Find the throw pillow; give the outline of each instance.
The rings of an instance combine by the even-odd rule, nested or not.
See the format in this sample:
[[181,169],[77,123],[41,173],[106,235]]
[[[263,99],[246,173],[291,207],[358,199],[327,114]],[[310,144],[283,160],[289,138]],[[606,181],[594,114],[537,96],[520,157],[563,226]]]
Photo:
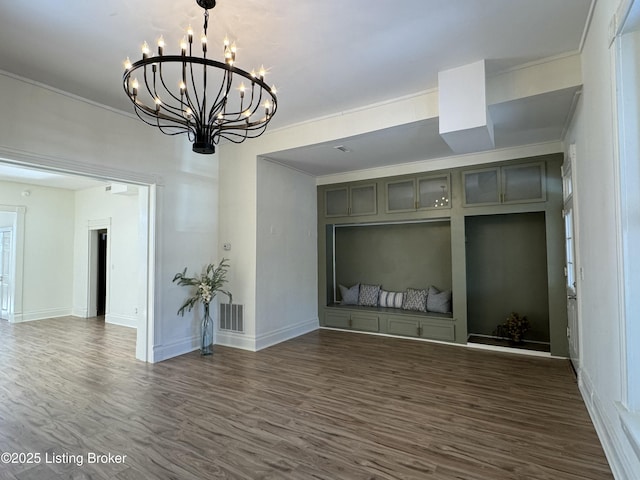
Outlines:
[[358,304],[362,306],[378,306],[378,299],[381,286],[379,285],[373,285],[361,284],[360,289],[358,300]]
[[381,290],[379,298],[379,307],[398,308],[402,308],[403,300],[403,292],[394,292]]
[[408,288],[405,293],[402,305],[402,309],[407,310],[426,312],[426,308],[427,298],[428,293],[427,290],[420,290],[416,289]]
[[342,285],[339,285],[340,292],[342,300],[341,305],[358,305],[358,301],[359,295],[360,284],[356,284],[349,288]]
[[439,291],[436,287],[430,286],[429,288],[427,302],[427,311],[439,313],[450,313],[452,310],[452,291]]

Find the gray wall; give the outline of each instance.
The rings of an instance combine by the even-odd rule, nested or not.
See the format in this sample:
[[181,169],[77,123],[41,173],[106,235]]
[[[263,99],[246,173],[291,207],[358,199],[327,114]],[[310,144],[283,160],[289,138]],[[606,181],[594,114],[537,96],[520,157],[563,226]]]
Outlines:
[[358,283],[381,284],[385,290],[403,291],[407,288],[427,288],[431,284],[442,290],[450,290],[452,282],[451,251],[451,230],[449,220],[423,223],[352,226],[344,227],[336,226],[335,232],[336,258],[336,279],[338,284],[349,286]]
[[514,311],[527,316],[531,324],[531,330],[525,335],[526,339],[549,342],[549,313],[545,216],[543,212],[483,216],[470,216],[466,218],[467,285],[468,333],[491,335],[498,324],[503,322],[510,312]]

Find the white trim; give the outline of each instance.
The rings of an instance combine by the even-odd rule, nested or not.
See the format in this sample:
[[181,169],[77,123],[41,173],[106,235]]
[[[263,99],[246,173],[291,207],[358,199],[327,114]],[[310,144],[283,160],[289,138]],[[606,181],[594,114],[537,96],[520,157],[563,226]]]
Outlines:
[[56,318],[68,316],[72,316],[72,308],[57,308],[53,309],[36,310],[29,312],[19,313],[21,314],[16,313],[14,316],[14,323],[20,323],[33,321],[44,320],[52,318]]
[[109,313],[105,315],[105,322],[111,324],[137,329],[138,319],[137,317]]
[[28,78],[20,76],[4,70],[0,70],[0,75],[1,75],[47,90],[90,105],[107,110],[111,112],[131,118],[137,118],[135,114],[123,111],[88,99],[74,94]]
[[269,332],[255,337],[255,350],[257,351],[297,337],[316,330],[319,328],[319,322],[317,316],[311,319],[296,325],[286,327]]
[[244,334],[237,333],[218,330],[216,336],[216,345],[240,349],[255,352],[255,338]]
[[153,345],[153,362],[158,362],[182,355],[192,352],[199,349],[199,336],[192,336],[194,337],[187,338],[164,345]]
[[621,439],[616,435],[616,429],[612,428],[612,423],[607,417],[601,401],[594,388],[593,383],[584,369],[581,369],[578,376],[578,386],[586,407],[604,451],[606,457],[615,479],[633,479],[638,477],[634,473],[631,463],[625,454],[625,450],[622,445]]

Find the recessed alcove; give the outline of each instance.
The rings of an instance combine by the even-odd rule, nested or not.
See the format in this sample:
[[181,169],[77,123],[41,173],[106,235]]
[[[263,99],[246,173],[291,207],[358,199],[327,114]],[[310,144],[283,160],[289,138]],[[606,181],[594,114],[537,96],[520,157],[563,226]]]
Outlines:
[[536,345],[529,345],[531,349],[547,351],[550,340],[546,228],[544,211],[507,214],[469,216],[465,217],[467,296],[467,324],[470,341],[498,345],[494,337],[497,325],[503,322],[512,311],[527,316],[531,326],[524,339]]
[[327,242],[327,259],[333,260],[328,266],[328,305],[339,301],[338,285],[350,286],[357,283],[380,284],[385,290],[396,291],[403,291],[409,288],[427,289],[431,285],[443,290],[450,290],[452,282],[451,241],[451,227],[448,218],[418,222],[345,225],[329,225],[327,233],[331,240]]

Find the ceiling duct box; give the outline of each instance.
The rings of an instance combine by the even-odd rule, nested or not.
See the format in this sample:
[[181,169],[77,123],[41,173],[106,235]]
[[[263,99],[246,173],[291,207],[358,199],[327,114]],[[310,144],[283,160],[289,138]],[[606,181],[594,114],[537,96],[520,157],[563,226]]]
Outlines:
[[486,83],[485,60],[448,70],[439,72],[438,76],[439,86],[439,133],[455,154],[460,154],[486,150],[495,148],[493,123],[488,113],[486,97]]

